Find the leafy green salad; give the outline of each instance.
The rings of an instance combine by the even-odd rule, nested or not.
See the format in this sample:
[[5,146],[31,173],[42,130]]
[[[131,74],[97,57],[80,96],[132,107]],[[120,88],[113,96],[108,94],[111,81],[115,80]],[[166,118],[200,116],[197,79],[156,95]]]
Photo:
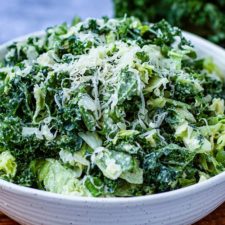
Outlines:
[[225,122],[224,107],[225,89],[223,75],[210,58],[199,59],[192,44],[184,38],[180,30],[172,26],[163,20],[155,24],[143,23],[137,19],[125,17],[121,19],[88,19],[82,22],[75,19],[71,26],[64,24],[47,29],[44,35],[39,37],[33,36],[24,41],[10,45],[0,67],[0,178],[20,185],[68,195],[103,197],[146,195],[173,190],[201,182],[223,171],[225,167]]

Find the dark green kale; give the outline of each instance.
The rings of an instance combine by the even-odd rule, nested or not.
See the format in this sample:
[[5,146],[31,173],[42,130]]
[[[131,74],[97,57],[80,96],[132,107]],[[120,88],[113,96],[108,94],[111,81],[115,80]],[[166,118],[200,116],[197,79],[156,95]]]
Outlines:
[[208,39],[213,42],[218,44],[224,47],[225,45],[225,13],[224,15],[225,7],[225,1],[223,0],[208,1],[200,0],[161,0],[157,1],[141,0],[113,0],[114,4],[115,14],[116,17],[122,17],[125,15],[131,16],[135,16],[141,19],[142,21],[157,22],[162,19],[168,20],[172,25],[177,26],[185,30],[195,33]]

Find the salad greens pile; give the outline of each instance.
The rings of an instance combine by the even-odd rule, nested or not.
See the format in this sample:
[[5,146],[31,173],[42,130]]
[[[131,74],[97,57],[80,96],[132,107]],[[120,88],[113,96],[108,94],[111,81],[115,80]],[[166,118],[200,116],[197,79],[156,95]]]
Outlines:
[[191,43],[184,38],[180,30],[163,21],[154,24],[142,23],[136,18],[126,18],[119,19],[88,19],[82,22],[75,20],[71,26],[64,24],[47,29],[42,37],[29,37],[26,41],[14,43],[9,47],[0,68],[0,178],[17,184],[62,194],[86,196],[134,196],[145,195],[173,190],[203,181],[223,171],[225,167],[225,145],[224,82],[220,71],[210,58],[199,59]]
[[225,5],[225,0],[159,0],[155,1],[149,0],[113,0],[115,13],[115,17],[120,17],[126,14],[129,16],[133,16],[137,17],[143,21],[157,22],[162,19],[166,19],[170,23],[183,29],[191,32],[201,36],[223,47],[225,47]]

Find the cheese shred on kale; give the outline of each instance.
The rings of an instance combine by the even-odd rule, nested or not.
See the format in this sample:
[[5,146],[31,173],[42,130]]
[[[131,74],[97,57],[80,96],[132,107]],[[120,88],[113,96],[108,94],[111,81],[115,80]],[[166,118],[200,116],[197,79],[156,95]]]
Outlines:
[[223,171],[225,167],[225,141],[224,84],[217,66],[209,59],[198,59],[191,43],[184,38],[180,30],[163,21],[154,24],[142,23],[134,18],[112,19],[105,18],[101,19],[89,19],[68,26],[64,24],[47,29],[42,37],[29,37],[26,41],[14,43],[9,47],[0,68],[0,178],[25,186],[37,188],[56,193],[85,196],[137,196],[173,190],[203,181]]

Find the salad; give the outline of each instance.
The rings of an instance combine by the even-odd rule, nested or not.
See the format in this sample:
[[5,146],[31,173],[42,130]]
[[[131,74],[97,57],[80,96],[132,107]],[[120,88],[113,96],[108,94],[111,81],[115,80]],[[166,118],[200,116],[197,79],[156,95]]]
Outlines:
[[163,20],[155,24],[143,23],[137,19],[124,17],[120,19],[88,19],[84,21],[74,20],[70,26],[66,24],[48,28],[42,37],[31,36],[27,40],[10,45],[0,67],[0,178],[21,185],[67,195],[103,197],[135,196],[146,195],[173,190],[201,182],[225,170],[225,122],[224,107],[225,89],[223,75],[210,58],[199,59],[192,44],[184,38],[181,31]]

